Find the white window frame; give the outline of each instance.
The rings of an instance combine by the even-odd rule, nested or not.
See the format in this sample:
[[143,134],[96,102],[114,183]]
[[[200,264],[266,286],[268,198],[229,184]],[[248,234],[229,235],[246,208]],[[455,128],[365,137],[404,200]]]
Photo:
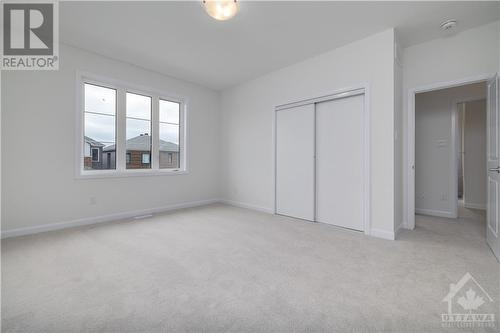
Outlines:
[[[188,100],[175,94],[160,92],[154,89],[134,85],[121,81],[77,70],[76,81],[75,134],[75,178],[83,179],[88,178],[125,177],[136,176],[161,176],[187,174],[188,170],[188,123]],[[84,170],[84,152],[85,147],[84,132],[84,109],[85,105],[84,94],[84,83],[92,84],[116,90],[116,110],[115,147],[116,169]],[[150,169],[126,169],[126,96],[127,92],[148,96],[152,98],[152,115],[151,119],[152,133],[152,143],[150,159]],[[159,169],[159,99],[180,103],[179,116],[179,153],[180,167],[173,169]]]

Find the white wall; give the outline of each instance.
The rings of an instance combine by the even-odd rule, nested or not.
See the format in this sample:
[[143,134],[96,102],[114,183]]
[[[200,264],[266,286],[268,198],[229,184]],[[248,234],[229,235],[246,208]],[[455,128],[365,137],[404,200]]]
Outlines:
[[[407,212],[407,184],[406,179],[407,173],[408,143],[407,139],[408,127],[408,94],[410,90],[440,83],[466,79],[483,75],[493,75],[499,68],[499,41],[500,21],[496,22],[465,31],[457,35],[434,40],[406,48],[403,56],[404,66],[403,104],[405,108],[403,114],[404,137],[403,150],[403,173],[405,177],[404,188],[404,211]],[[407,217],[404,213],[405,222]]]
[[402,50],[398,41],[396,39],[395,48],[394,71],[394,89],[395,93],[394,104],[394,196],[395,200],[394,205],[395,232],[397,232],[403,225],[403,165],[402,167],[403,141],[402,135],[403,129],[403,67]]
[[[2,215],[2,187],[2,148],[1,150],[2,144],[2,124],[1,120],[2,116],[2,107],[3,105],[1,93],[0,96],[0,229],[3,224]],[[0,92],[2,91],[2,72],[4,71],[0,71]]]
[[415,208],[418,213],[433,214],[453,217],[455,213],[457,194],[453,185],[456,181],[457,170],[453,169],[454,163],[453,159],[458,159],[458,152],[453,145],[452,128],[452,122],[457,120],[451,117],[458,103],[464,101],[485,98],[486,94],[486,83],[481,83],[417,94],[415,101]]
[[[196,85],[157,74],[126,63],[116,61],[67,46],[60,45],[60,71],[7,71],[2,73],[2,201],[2,231],[93,217],[130,211],[159,208],[181,203],[218,198],[217,159],[219,155],[218,140],[220,94]],[[108,179],[75,179],[74,174],[75,86],[76,70],[80,70],[185,97],[189,99],[188,121],[189,131],[189,174],[172,176],[154,176]],[[96,205],[90,205],[90,196],[96,197]]]
[[370,92],[371,134],[371,217],[373,233],[390,238],[394,236],[394,142],[393,138],[394,118],[394,31],[391,29],[280,70],[222,92],[222,152],[221,174],[223,181],[223,197],[227,200],[269,211],[274,210],[274,185],[273,114],[275,106],[286,103],[330,94],[338,90],[368,84]]
[[487,169],[486,156],[486,99],[475,101],[465,103],[464,143],[464,201],[465,207],[469,208],[486,209],[487,195],[487,191],[486,186],[487,182],[486,167]]

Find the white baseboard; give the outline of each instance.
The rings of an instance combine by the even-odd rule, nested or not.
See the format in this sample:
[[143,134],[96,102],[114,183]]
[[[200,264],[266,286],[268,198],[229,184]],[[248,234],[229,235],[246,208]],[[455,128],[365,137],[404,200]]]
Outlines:
[[401,226],[401,229],[412,230],[414,230],[414,225],[413,228],[410,227],[408,221],[409,220],[405,220],[405,222],[404,220]]
[[219,199],[219,202],[225,204],[236,207],[248,209],[262,212],[272,214],[274,214],[274,210],[269,208],[258,206],[251,204],[224,199]]
[[[1,239],[33,234],[44,232],[64,229],[68,228],[95,224],[131,218],[135,217],[161,213],[173,210],[201,206],[217,203],[220,203],[270,214],[275,214],[273,209],[235,201],[224,199],[210,199],[198,201],[175,204],[167,206],[148,209],[138,210],[86,218],[63,222],[42,225],[38,226],[18,228],[4,231],[1,232]],[[400,225],[395,232],[372,228],[369,234],[371,236],[389,240],[394,240],[402,225]]]
[[428,209],[424,209],[416,208],[415,211],[416,214],[425,215],[435,216],[440,217],[453,218],[457,218],[450,212],[446,211],[434,210]]
[[464,207],[470,209],[474,209],[485,210],[487,209],[486,204],[482,204],[474,203],[464,202]]
[[398,236],[403,229],[405,229],[405,224],[406,223],[402,222],[395,228],[395,238],[396,240]]
[[370,237],[371,236],[388,240],[395,240],[395,232],[388,231],[380,229],[372,228],[370,233]]
[[[258,211],[270,214],[274,214],[274,210],[272,209],[254,205],[241,202],[234,201],[225,199],[220,199],[219,202],[225,204],[237,207],[242,208]],[[369,234],[371,236],[389,240],[395,240],[395,233],[393,232],[377,229],[372,228]],[[402,227],[401,224],[398,229]]]
[[100,216],[78,219],[70,221],[42,225],[30,227],[25,227],[2,231],[1,235],[1,239],[32,234],[63,229],[80,226],[88,225],[125,219],[141,216],[160,213],[178,209],[194,207],[207,205],[219,202],[221,200],[213,199],[206,200],[196,201],[175,204],[162,207],[131,211],[121,213],[109,214]]

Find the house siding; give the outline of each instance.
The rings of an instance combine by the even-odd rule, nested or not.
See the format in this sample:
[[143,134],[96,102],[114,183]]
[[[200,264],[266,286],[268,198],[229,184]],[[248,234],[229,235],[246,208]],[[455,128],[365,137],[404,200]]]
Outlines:
[[[179,153],[175,152],[161,151],[160,154],[160,167],[161,169],[166,168],[179,168]],[[173,155],[171,161],[169,161],[169,154]]]
[[[142,153],[151,153],[148,151],[133,151],[129,150],[126,154],[130,154],[130,163],[127,163],[126,166],[127,169],[144,169],[151,168],[151,164],[142,164]],[[179,152],[160,152],[160,168],[179,168]],[[169,154],[173,154],[170,162],[169,160]]]
[[[86,154],[84,157],[84,169],[86,170],[90,170],[94,169],[96,170],[100,169],[103,169],[102,159],[103,155],[102,150],[103,152],[102,147],[98,146],[95,146],[91,144],[87,144],[86,147]],[[92,150],[94,149],[98,149],[97,157],[98,155],[99,157],[99,161],[92,161]],[[89,156],[87,156],[87,149],[89,153]]]
[[85,156],[84,159],[84,169],[92,169],[92,164],[91,157],[87,156]]
[[[151,168],[151,163],[146,163],[142,164],[142,154],[149,154],[151,155],[151,152],[149,151],[128,150],[126,154],[130,154],[130,163],[127,163],[126,166],[127,169],[147,169]],[[151,156],[150,157],[150,162],[151,162]]]

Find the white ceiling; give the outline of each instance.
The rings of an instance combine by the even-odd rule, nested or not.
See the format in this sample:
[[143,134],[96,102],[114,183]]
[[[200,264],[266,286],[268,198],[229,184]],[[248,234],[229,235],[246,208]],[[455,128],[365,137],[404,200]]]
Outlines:
[[224,22],[216,21],[205,14],[200,2],[60,2],[60,38],[64,43],[86,49],[110,57],[132,63],[168,75],[217,89],[223,89],[368,36],[391,27],[397,27],[402,45],[412,45],[444,36],[438,25],[445,19],[454,18],[459,22],[457,32],[500,19],[500,2],[276,2],[253,2],[240,0],[240,11],[234,19]]

